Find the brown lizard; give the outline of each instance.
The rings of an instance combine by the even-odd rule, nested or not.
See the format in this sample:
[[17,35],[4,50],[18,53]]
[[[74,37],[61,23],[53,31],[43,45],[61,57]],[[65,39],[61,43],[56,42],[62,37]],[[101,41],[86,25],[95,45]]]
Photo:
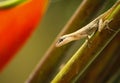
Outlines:
[[114,18],[108,20],[107,18],[111,15],[112,11],[115,9],[118,4],[120,4],[120,0],[117,1],[119,2],[115,2],[117,3],[107,11],[99,16],[88,24],[80,29],[72,33],[64,35],[65,36],[60,37],[56,44],[56,47],[59,47],[68,43],[72,41],[78,40],[83,38],[87,38],[89,41],[89,36],[93,33],[98,30],[100,33],[101,31],[104,27],[105,27],[109,28],[108,27],[109,22]]

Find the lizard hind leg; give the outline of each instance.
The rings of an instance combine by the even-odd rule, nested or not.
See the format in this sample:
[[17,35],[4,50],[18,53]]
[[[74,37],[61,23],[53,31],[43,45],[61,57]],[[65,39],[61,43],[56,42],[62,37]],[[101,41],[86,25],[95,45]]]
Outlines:
[[108,24],[114,19],[109,19],[111,20],[106,20],[105,23],[105,29],[107,29],[113,32],[115,32],[115,30],[111,29]]

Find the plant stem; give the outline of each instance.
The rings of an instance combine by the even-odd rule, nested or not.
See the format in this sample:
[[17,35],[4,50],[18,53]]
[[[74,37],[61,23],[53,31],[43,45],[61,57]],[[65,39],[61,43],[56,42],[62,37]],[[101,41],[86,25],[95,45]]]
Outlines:
[[120,1],[116,2],[117,4],[116,8],[112,11],[111,15],[108,16],[105,20],[113,18],[112,22],[109,23],[111,29],[115,30],[115,32],[113,32],[109,33],[109,30],[107,30],[103,29],[101,32],[97,32],[91,39],[92,42],[89,49],[87,45],[88,44],[87,41],[83,44],[80,48],[73,56],[63,68],[56,76],[52,81],[52,83],[62,83],[66,82],[69,83],[73,81],[76,81],[78,79],[77,76],[80,77],[91,64],[99,55],[103,50],[116,35],[120,30],[120,24],[118,20],[119,18],[120,20]]

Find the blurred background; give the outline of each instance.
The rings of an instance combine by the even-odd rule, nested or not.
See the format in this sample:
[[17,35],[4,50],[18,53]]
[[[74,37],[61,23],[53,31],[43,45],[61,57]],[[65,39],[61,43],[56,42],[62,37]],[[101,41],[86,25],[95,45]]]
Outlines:
[[71,16],[75,11],[79,5],[81,1],[82,0],[51,0],[48,8],[47,11],[38,27],[30,38],[27,42],[14,58],[10,63],[0,75],[0,83],[24,83],[25,81],[36,66],[37,64],[40,60],[51,44],[54,40],[57,35],[61,30],[64,26]]

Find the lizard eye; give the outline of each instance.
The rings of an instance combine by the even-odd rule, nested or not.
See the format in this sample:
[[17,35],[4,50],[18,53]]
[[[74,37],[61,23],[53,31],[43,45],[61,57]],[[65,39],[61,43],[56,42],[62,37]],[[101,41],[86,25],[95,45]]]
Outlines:
[[62,42],[64,39],[65,38],[60,38],[58,41],[58,43]]
[[60,38],[58,41],[58,43],[60,43],[66,38]]

